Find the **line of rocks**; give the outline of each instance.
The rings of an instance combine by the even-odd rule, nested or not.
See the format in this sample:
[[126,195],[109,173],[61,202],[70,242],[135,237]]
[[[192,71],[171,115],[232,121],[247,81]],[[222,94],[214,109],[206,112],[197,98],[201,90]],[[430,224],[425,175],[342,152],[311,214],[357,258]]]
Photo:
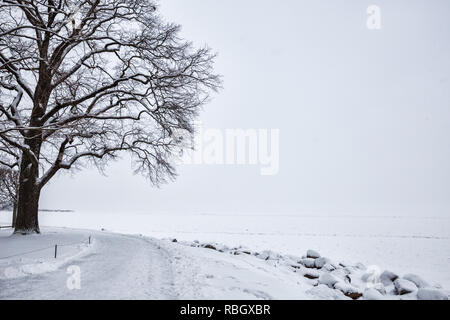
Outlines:
[[[300,258],[288,255],[284,255],[268,250],[261,252],[255,252],[242,247],[242,246],[230,248],[219,244],[205,243],[201,244],[198,240],[193,242],[181,242],[181,244],[193,247],[198,247],[235,255],[251,255],[275,265],[283,265],[289,268],[294,272],[301,274],[312,287],[310,293],[320,297],[339,299],[363,299],[368,300],[401,299],[440,300],[449,300],[449,293],[438,286],[432,286],[418,275],[408,274],[401,277],[395,273],[387,270],[380,273],[377,267],[367,267],[360,263],[353,265],[341,262],[337,263],[330,259],[322,256],[315,250],[308,250],[305,255]],[[176,239],[170,240],[177,243]]]

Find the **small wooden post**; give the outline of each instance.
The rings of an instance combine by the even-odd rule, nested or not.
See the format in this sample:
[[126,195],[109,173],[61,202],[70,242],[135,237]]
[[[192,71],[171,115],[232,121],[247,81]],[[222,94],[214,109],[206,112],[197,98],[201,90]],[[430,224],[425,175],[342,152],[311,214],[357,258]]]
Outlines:
[[57,246],[55,243],[55,248],[54,257],[56,260],[57,256]]

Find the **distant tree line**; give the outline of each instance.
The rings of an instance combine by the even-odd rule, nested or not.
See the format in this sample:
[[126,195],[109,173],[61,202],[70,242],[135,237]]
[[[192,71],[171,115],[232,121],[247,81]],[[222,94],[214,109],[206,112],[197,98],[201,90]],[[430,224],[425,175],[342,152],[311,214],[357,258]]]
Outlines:
[[19,171],[6,167],[0,167],[0,210],[13,209],[13,214],[12,225],[14,228],[17,206],[18,183]]

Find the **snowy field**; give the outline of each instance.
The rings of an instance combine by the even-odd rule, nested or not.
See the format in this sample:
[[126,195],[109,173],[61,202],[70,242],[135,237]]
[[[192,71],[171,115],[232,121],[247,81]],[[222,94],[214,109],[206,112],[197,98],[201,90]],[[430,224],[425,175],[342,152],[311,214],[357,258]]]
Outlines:
[[[300,256],[311,248],[336,261],[345,261],[354,264],[360,262],[367,266],[377,265],[381,270],[387,269],[400,274],[415,273],[433,284],[439,284],[446,288],[450,288],[450,217],[404,217],[400,216],[390,217],[337,216],[329,217],[317,215],[258,215],[254,214],[244,215],[191,215],[129,213],[57,212],[41,212],[40,223],[44,226],[64,227],[99,230],[103,228],[110,231],[128,234],[140,234],[160,239],[175,238],[180,241],[194,241],[219,243],[229,246],[244,246],[256,251],[270,250],[284,254]],[[4,226],[9,221],[10,213],[0,212],[0,221]]]

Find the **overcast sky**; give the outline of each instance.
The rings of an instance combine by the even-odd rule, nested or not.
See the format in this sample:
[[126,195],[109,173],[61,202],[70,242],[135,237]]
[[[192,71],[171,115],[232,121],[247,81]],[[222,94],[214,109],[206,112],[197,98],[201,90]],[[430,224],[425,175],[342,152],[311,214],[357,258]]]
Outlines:
[[[204,109],[201,118],[204,128],[280,129],[280,166],[278,175],[262,176],[257,165],[185,165],[178,168],[179,176],[176,182],[155,189],[143,178],[132,174],[129,160],[112,163],[106,177],[92,169],[72,174],[62,174],[43,190],[41,208],[84,210],[211,213],[247,213],[251,212],[282,213],[450,215],[450,0],[401,1],[327,0],[302,1],[298,0],[267,1],[255,0],[163,0],[159,6],[164,17],[183,26],[182,35],[199,46],[207,44],[219,53],[216,66],[217,72],[223,75],[224,87]],[[369,30],[366,24],[368,16],[366,9],[374,3],[381,9],[381,30]]]

